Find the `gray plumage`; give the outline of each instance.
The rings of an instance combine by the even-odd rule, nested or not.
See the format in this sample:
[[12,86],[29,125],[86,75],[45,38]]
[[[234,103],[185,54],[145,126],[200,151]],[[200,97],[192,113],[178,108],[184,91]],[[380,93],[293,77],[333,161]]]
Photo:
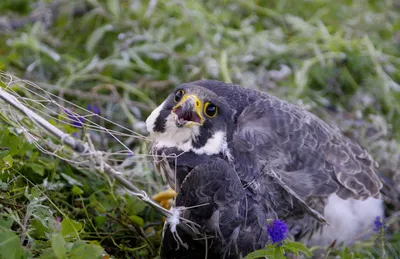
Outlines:
[[[174,154],[179,156],[165,159],[155,158],[155,165],[165,177],[167,181],[178,193],[175,206],[189,207],[205,203],[209,205],[186,210],[182,216],[198,223],[202,226],[201,232],[213,237],[212,242],[202,243],[177,231],[192,248],[187,250],[182,246],[176,251],[173,245],[175,241],[167,228],[163,243],[162,258],[179,258],[200,255],[194,258],[204,258],[204,247],[207,246],[209,258],[236,258],[244,256],[253,250],[263,247],[268,241],[266,233],[266,219],[283,219],[288,223],[293,237],[298,238],[306,236],[310,237],[325,224],[324,210],[328,197],[335,194],[344,200],[349,199],[365,200],[371,197],[379,198],[381,183],[376,174],[376,164],[368,153],[357,144],[345,137],[338,129],[331,127],[311,113],[296,106],[264,93],[221,82],[204,80],[180,85],[148,119],[147,126],[154,140],[152,152],[165,158]],[[195,114],[182,112],[176,96],[180,90],[186,95],[196,95],[204,106],[208,101],[218,107],[218,116],[207,118],[206,114],[199,114],[198,121],[204,116],[204,122],[200,125],[181,129],[179,124],[174,129],[173,119],[192,119]]]

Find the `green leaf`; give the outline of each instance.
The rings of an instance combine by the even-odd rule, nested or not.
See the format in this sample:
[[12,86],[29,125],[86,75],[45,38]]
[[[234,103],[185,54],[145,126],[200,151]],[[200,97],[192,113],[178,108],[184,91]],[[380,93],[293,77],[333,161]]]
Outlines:
[[98,44],[104,36],[106,32],[113,30],[113,26],[111,24],[107,24],[103,26],[98,28],[92,32],[88,39],[86,43],[86,51],[90,53],[93,52],[94,49],[97,44],[98,46]]
[[[35,186],[31,188],[26,190],[25,194],[27,198],[28,198],[30,202],[31,201],[35,200],[40,197],[41,193],[40,189],[38,188],[40,187]],[[29,191],[31,192],[28,192]]]
[[44,176],[44,167],[42,165],[34,163],[31,163],[27,164],[28,167],[32,169],[33,172],[41,176]]
[[307,256],[311,256],[313,255],[311,251],[304,245],[302,243],[289,241],[290,242],[285,243],[284,245],[284,249],[285,249],[296,254],[297,256],[299,252],[305,253],[304,254]]
[[252,252],[245,257],[246,259],[261,258],[267,257],[269,259],[275,259],[275,249],[273,248],[264,248],[266,249],[257,250]]
[[354,259],[354,254],[351,250],[350,252],[350,249],[347,247],[346,246],[341,256],[341,258],[346,259]]
[[13,157],[10,155],[8,155],[2,158],[4,168],[2,169],[8,169],[12,167],[13,165]]
[[58,233],[52,235],[52,239],[51,242],[52,248],[58,259],[62,259],[66,258],[66,254],[65,241],[63,237]]
[[131,215],[133,216],[129,216],[129,219],[135,224],[141,227],[145,226],[144,225],[144,220],[140,217],[136,215]]
[[261,258],[267,257],[269,259],[283,259],[285,258],[284,253],[284,249],[282,246],[278,246],[274,244],[270,244],[272,245],[268,245],[263,249],[257,250],[251,253],[246,256],[246,259]]
[[95,218],[96,226],[98,226],[98,227],[102,225],[106,222],[107,222],[108,218],[105,216],[96,216]]
[[88,244],[81,240],[77,240],[72,247],[71,252],[68,258],[71,259],[76,259],[97,258],[101,258],[102,255],[104,250],[101,246],[94,244]]
[[275,255],[274,259],[285,259],[284,252],[284,251],[281,246],[275,246],[275,253],[274,257]]
[[[0,191],[4,191],[4,192],[8,190],[9,189],[9,185],[8,184],[4,182],[0,179]],[[4,207],[3,206],[3,204],[0,204],[0,208]],[[0,169],[1,171],[1,167]]]
[[9,229],[10,229],[13,223],[13,221],[11,217],[7,216],[1,216],[0,219],[0,228]]
[[52,248],[48,248],[46,249],[45,249],[39,258],[42,259],[52,259],[56,258],[56,255],[53,249]]
[[106,195],[102,197],[98,200],[101,205],[105,210],[106,211],[114,211],[117,205],[118,205],[118,201],[114,198],[116,197],[112,195]]
[[50,231],[46,224],[46,219],[40,218],[41,219],[36,218],[32,220],[31,225],[33,228],[31,233],[29,234],[33,237],[39,239],[43,239],[46,237],[46,233],[49,233]]
[[119,18],[120,14],[120,1],[118,0],[108,0],[107,2],[107,6],[109,10],[112,14],[118,18]]
[[96,194],[92,194],[89,198],[90,204],[89,206],[94,207],[97,211],[101,213],[105,213],[106,211],[106,209],[102,206],[100,202],[98,201],[97,196]]
[[61,223],[61,233],[64,238],[68,239],[75,238],[79,237],[79,231],[82,230],[82,224],[71,219],[67,218],[65,218]]
[[75,195],[82,195],[84,193],[82,189],[77,186],[74,185],[72,188],[72,193]]
[[126,203],[125,210],[128,215],[136,215],[140,213],[146,208],[146,204],[142,201],[135,197],[127,195],[124,195],[124,196]]
[[9,149],[6,147],[4,147],[0,146],[0,159],[2,159],[9,153]]
[[83,186],[82,183],[81,183],[72,177],[64,173],[59,174],[61,175],[61,177],[65,179],[68,183],[68,184],[73,185],[79,186],[81,187]]
[[18,259],[23,258],[24,252],[19,239],[17,235],[11,230],[0,227],[0,258],[13,258]]

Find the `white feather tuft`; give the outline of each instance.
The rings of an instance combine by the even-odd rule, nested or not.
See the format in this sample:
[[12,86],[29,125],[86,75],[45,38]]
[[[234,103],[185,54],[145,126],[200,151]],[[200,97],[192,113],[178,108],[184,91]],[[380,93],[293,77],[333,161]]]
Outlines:
[[161,110],[163,109],[165,101],[164,102],[160,104],[157,108],[152,111],[152,112],[146,120],[146,128],[149,133],[153,133],[154,131],[153,129],[155,125],[155,122],[160,113]]
[[176,232],[177,225],[180,223],[180,210],[181,209],[172,207],[170,210],[171,214],[172,215],[168,216],[166,220],[169,225],[171,232],[174,233]]

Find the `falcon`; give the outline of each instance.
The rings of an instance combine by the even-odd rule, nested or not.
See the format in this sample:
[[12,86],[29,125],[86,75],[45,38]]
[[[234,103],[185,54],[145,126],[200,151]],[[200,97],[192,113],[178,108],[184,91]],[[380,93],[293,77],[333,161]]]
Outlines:
[[179,209],[181,217],[197,224],[199,236],[194,236],[180,228],[164,228],[161,252],[161,258],[240,258],[257,249],[262,248],[271,241],[267,233],[267,221],[275,219],[284,220],[288,226],[290,238],[314,245],[330,245],[332,241],[350,243],[370,225],[375,217],[383,214],[383,204],[380,198],[381,183],[376,173],[377,164],[365,149],[343,135],[337,128],[329,125],[308,111],[263,92],[217,81],[203,80],[179,85],[168,96],[147,118],[146,125],[152,140],[151,151],[156,169],[177,195],[173,209]]

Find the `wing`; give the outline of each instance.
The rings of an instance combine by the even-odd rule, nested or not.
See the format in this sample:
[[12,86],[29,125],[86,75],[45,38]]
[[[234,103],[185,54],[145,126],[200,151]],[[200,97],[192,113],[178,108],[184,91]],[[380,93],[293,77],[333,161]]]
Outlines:
[[233,135],[234,156],[241,158],[237,164],[237,171],[241,173],[240,178],[249,183],[265,171],[289,192],[302,199],[312,196],[327,196],[333,193],[344,199],[350,198],[363,199],[370,197],[379,197],[382,184],[375,173],[377,165],[368,153],[358,145],[344,136],[336,129],[330,127],[316,116],[307,111],[273,97],[258,101],[247,107],[238,118],[237,127]]
[[212,161],[195,167],[183,181],[174,206],[177,207],[184,207],[181,216],[202,226],[199,232],[208,235],[207,243],[204,242],[205,238],[201,237],[195,240],[177,228],[178,234],[183,241],[187,244],[187,248],[181,245],[176,249],[178,244],[170,230],[166,227],[162,243],[161,258],[206,258],[207,252],[210,258],[226,258],[238,258],[237,241],[243,219],[244,209],[246,196],[240,181],[235,171],[228,163],[221,159],[216,158]]
[[196,167],[197,165],[209,163],[209,161],[217,157],[218,156],[200,155],[196,154],[192,151],[186,152],[181,151],[174,147],[169,148],[152,149],[152,154],[154,158],[154,163],[156,171],[162,175],[164,180],[178,193],[182,182],[192,169]]

